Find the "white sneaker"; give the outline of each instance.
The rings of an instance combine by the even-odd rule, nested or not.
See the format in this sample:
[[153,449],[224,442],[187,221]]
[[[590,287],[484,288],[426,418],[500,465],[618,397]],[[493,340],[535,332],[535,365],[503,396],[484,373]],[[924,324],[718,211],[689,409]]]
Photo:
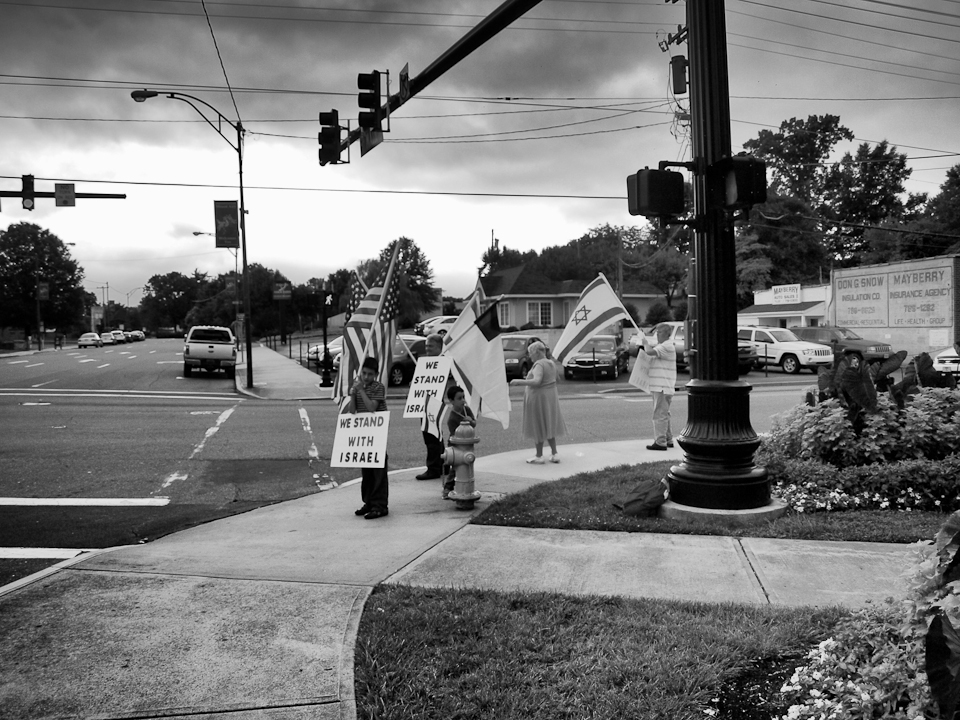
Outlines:
[[538,464],[542,465],[545,462],[543,456],[536,456],[526,460],[526,464]]
[[549,462],[554,463],[558,463],[561,461],[560,460],[557,454],[552,454],[549,459]]

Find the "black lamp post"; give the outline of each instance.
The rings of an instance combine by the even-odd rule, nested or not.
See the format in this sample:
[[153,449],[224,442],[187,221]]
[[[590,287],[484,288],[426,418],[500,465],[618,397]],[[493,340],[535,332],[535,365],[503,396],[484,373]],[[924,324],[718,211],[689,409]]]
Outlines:
[[331,375],[330,361],[330,357],[327,344],[328,340],[327,335],[327,306],[330,300],[329,287],[329,280],[324,280],[322,288],[322,309],[323,331],[323,356],[320,361],[321,369],[321,387],[331,387],[333,383]]
[[[239,165],[240,223],[243,275],[244,330],[246,357],[246,388],[253,388],[253,375],[250,288],[248,280],[248,268],[245,224],[245,209],[243,179],[243,127],[240,121],[233,123],[212,106],[200,99],[183,93],[164,91],[162,94],[169,98],[180,100],[188,104],[237,152]],[[144,89],[132,92],[131,96],[137,103],[159,96],[161,92]],[[221,130],[224,123],[237,132],[235,145]],[[196,106],[194,102],[201,104],[216,115],[217,123],[212,122],[202,110]]]

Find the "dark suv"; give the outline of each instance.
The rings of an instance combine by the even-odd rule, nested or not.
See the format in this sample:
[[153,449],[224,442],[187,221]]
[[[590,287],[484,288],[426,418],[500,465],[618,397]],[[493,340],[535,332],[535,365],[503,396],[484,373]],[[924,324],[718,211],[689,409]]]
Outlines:
[[847,328],[827,326],[817,327],[794,327],[788,328],[801,340],[822,344],[832,348],[835,354],[839,352],[844,352],[858,356],[862,360],[869,362],[877,362],[887,359],[893,354],[892,347],[888,344],[883,342],[864,339],[855,332]]

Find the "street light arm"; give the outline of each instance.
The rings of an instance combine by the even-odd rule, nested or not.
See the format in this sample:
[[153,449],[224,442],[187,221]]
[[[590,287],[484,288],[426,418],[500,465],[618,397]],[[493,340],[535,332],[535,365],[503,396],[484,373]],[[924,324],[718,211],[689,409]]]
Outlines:
[[[202,99],[184,93],[174,92],[162,92],[167,98],[180,100],[191,106],[238,154],[242,152],[240,141],[242,130],[242,126],[239,121],[235,124],[214,107]],[[210,119],[194,102],[203,105],[216,115],[220,123],[225,123],[237,133],[238,140],[236,145],[224,134],[219,126],[213,123]],[[144,89],[144,90],[131,92],[131,97],[138,102],[143,102],[147,99],[158,96],[161,92]]]

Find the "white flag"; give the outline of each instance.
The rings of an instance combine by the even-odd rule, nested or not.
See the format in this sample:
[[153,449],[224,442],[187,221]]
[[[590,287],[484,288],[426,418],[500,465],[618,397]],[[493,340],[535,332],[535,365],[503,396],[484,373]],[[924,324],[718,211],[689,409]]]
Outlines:
[[601,273],[583,291],[563,333],[553,351],[554,358],[562,365],[568,356],[578,351],[584,343],[606,326],[620,319],[632,320],[603,274]]

